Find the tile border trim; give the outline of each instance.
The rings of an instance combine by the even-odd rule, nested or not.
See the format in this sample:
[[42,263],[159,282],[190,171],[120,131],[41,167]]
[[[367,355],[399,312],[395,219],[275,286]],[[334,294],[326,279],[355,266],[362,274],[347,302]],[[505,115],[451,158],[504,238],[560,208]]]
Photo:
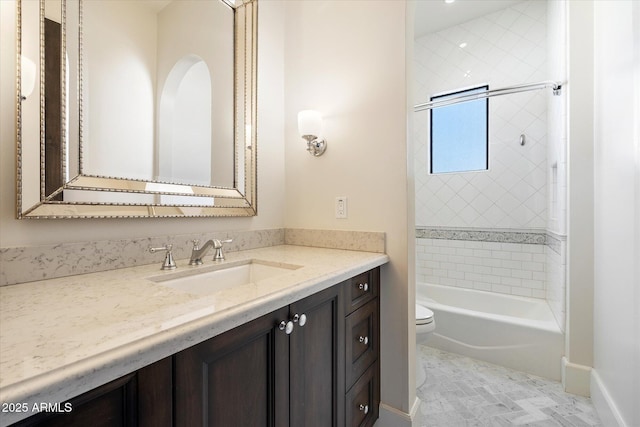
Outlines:
[[538,231],[511,229],[507,230],[491,229],[459,228],[421,227],[416,227],[416,238],[474,241],[506,243],[535,244],[546,245],[548,235],[546,231]]
[[562,235],[549,230],[541,230],[499,229],[461,228],[427,227],[418,226],[415,230],[415,238],[470,241],[525,244],[531,244],[544,245],[548,247],[556,253],[561,255],[562,242],[566,242],[566,235]]
[[547,240],[547,246],[557,254],[561,255],[562,242],[566,241],[566,236],[561,236],[551,232],[547,232],[546,238]]

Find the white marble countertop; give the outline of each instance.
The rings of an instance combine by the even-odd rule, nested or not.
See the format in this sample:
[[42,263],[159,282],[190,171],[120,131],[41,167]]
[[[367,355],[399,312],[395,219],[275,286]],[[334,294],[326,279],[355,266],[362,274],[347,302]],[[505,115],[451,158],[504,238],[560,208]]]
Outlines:
[[[209,253],[203,266],[189,267],[186,260],[177,260],[178,270],[160,271],[160,263],[143,266],[0,287],[0,403],[52,403],[61,402],[191,346],[340,282],[350,277],[388,262],[386,254],[284,245],[228,253],[224,264],[250,259],[303,266],[275,277],[205,295],[197,295],[170,288],[148,278],[211,269],[214,264]],[[32,413],[2,412],[0,416],[0,425],[6,425],[26,417]]]

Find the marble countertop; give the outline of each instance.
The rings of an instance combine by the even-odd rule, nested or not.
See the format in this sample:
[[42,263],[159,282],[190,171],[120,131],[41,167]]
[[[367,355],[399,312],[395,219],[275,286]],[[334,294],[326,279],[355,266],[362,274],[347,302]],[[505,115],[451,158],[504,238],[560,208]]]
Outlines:
[[[0,287],[0,403],[52,403],[61,402],[291,303],[329,287],[355,275],[388,262],[388,255],[377,253],[282,245],[229,253],[224,263],[229,264],[251,259],[273,263],[301,266],[278,276],[204,295],[197,295],[170,288],[148,279],[200,270],[206,271],[219,264],[213,262],[209,253],[203,266],[189,267],[186,260],[177,260],[178,270],[161,272],[159,263],[148,265]],[[6,425],[32,414],[10,412],[1,414],[0,425]]]

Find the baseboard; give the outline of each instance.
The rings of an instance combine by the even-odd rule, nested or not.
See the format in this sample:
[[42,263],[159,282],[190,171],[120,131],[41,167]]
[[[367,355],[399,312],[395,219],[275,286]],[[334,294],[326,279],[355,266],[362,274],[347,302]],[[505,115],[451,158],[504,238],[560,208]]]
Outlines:
[[564,389],[566,392],[587,397],[590,397],[591,367],[572,363],[567,360],[565,356],[562,359],[562,381]]
[[379,409],[379,418],[374,426],[377,427],[411,427],[415,424],[417,426],[421,424],[416,420],[420,403],[420,399],[416,398],[412,406],[410,413],[407,413],[385,404],[381,402]]
[[595,369],[592,369],[590,386],[591,394],[591,399],[601,421],[603,426],[609,426],[628,427],[621,415],[603,382]]

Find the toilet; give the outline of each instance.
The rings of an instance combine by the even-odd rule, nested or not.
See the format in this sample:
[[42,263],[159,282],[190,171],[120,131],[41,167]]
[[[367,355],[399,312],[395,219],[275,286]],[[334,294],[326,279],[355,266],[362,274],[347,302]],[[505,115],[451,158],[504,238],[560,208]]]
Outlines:
[[434,314],[431,310],[424,306],[416,302],[416,344],[424,344],[428,338],[435,329],[435,325]]
[[[435,329],[434,313],[426,307],[416,302],[416,344],[418,345],[425,344]],[[417,357],[416,372],[416,386],[419,387],[425,383],[426,379],[426,373],[425,368],[420,361],[420,357]],[[416,352],[419,352],[418,348]]]

